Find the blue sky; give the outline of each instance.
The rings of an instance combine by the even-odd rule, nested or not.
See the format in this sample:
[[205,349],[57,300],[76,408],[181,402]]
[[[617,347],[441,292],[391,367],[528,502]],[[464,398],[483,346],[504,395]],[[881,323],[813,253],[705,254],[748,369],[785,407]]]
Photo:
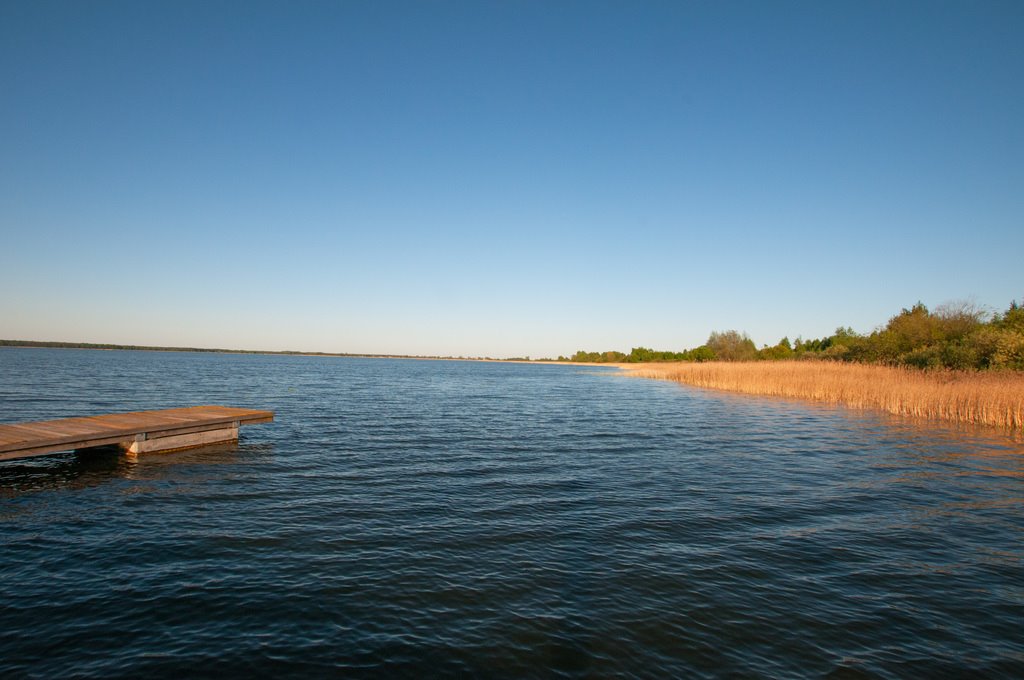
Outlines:
[[532,357],[638,346],[678,349],[700,345],[711,330],[746,330],[759,346],[784,336],[826,336],[841,324],[865,333],[919,299],[929,306],[964,297],[999,310],[1024,294],[1024,4],[1017,2],[365,2],[3,2],[0,13],[0,338],[351,352]]

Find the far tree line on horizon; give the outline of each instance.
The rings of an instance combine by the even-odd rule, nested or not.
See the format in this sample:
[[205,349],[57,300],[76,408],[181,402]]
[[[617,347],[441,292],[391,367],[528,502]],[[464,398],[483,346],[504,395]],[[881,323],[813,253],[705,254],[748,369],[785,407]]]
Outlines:
[[616,351],[596,352],[578,351],[571,358],[559,357],[559,361],[598,363],[632,363],[678,361],[689,362],[818,359],[907,366],[921,368],[1024,370],[1024,308],[1013,301],[1005,312],[990,314],[970,302],[947,303],[931,311],[920,302],[891,318],[886,325],[866,335],[841,327],[828,337],[810,340],[782,338],[776,345],[757,348],[747,334],[733,330],[712,332],[704,345],[678,352],[635,347],[629,354]]

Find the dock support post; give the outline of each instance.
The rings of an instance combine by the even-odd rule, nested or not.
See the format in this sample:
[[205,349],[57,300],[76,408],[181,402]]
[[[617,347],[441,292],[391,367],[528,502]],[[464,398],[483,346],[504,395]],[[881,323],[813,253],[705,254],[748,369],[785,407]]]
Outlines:
[[167,452],[237,441],[239,436],[238,422],[234,422],[229,427],[185,434],[150,438],[147,434],[138,434],[133,441],[122,442],[121,448],[131,454],[159,452]]

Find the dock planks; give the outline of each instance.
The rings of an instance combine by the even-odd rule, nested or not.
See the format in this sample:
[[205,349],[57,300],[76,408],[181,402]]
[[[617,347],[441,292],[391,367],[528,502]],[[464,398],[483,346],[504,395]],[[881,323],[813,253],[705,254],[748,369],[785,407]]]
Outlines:
[[150,411],[144,411],[0,425],[0,461],[98,446],[119,445],[131,453],[173,450],[237,439],[239,425],[273,422],[273,411],[247,409],[216,405]]

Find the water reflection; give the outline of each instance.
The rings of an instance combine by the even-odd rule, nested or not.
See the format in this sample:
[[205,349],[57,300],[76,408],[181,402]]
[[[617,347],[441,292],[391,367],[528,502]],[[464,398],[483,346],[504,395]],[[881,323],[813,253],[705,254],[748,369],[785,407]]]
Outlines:
[[880,470],[887,466],[904,470],[903,481],[917,481],[937,477],[942,478],[990,476],[1024,479],[1024,444],[1008,437],[1003,437],[988,428],[973,426],[951,426],[894,419],[871,432],[871,448],[883,455],[876,465]]
[[12,498],[25,493],[54,490],[78,490],[102,485],[116,479],[145,480],[163,477],[173,473],[173,468],[234,465],[265,460],[272,454],[273,444],[248,444],[228,443],[169,453],[152,453],[137,455],[125,454],[117,446],[100,447],[0,463],[0,498]]
[[103,447],[93,449],[8,461],[0,465],[0,496],[9,497],[25,492],[58,489],[78,489],[99,485],[112,478],[126,475],[133,463],[115,447]]

